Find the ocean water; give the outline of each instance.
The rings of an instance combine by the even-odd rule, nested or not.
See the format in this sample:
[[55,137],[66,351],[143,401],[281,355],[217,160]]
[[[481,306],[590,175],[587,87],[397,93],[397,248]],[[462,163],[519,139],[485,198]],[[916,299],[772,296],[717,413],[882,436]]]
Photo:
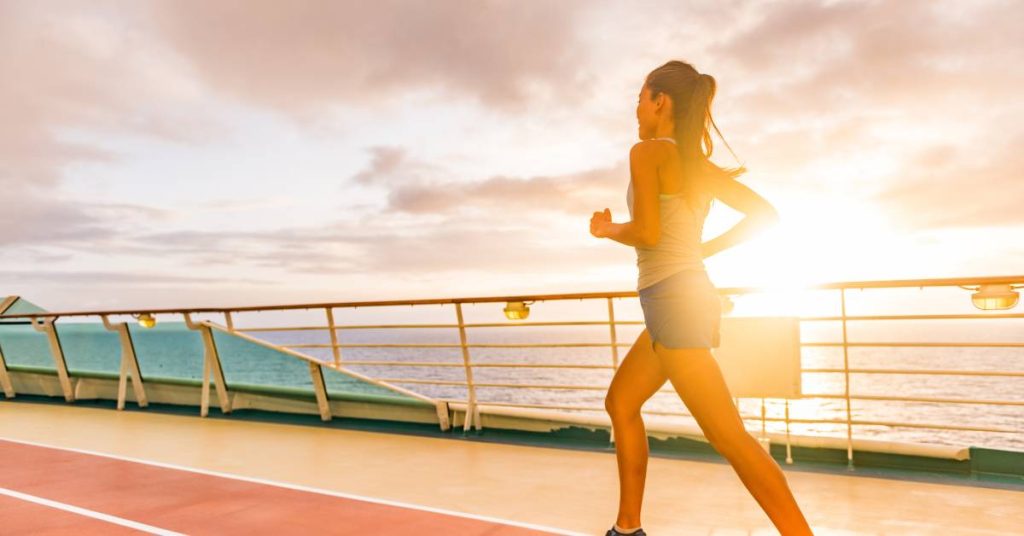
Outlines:
[[[853,425],[853,437],[963,446],[980,446],[1024,451],[1024,348],[934,347],[852,347],[848,349],[849,368],[934,369],[1015,372],[1021,376],[1005,377],[899,374],[850,374],[850,395],[944,398],[1014,402],[1018,405],[852,400],[851,415],[853,420],[1002,428],[1013,429],[1012,434],[879,425]],[[590,414],[603,414],[603,401],[614,370],[610,369],[473,367],[474,383],[585,385],[594,389],[583,390],[493,387],[476,387],[479,402],[493,402],[594,407]],[[919,321],[903,320],[882,325],[877,321],[847,322],[849,341],[922,342],[1024,342],[1023,319],[1005,320],[979,320]],[[459,366],[441,367],[349,365],[351,369],[377,378],[409,378],[464,382],[466,377],[460,348],[354,348],[341,348],[342,361],[379,360],[404,362],[440,362]],[[842,399],[813,398],[812,394],[843,394],[843,373],[804,373],[802,377],[803,398],[788,401],[790,419],[843,420],[839,423],[789,423],[790,434],[846,437],[846,402]],[[470,361],[475,364],[527,363],[612,365],[611,347],[537,348],[470,348]],[[468,343],[609,343],[608,326],[536,327],[467,329]],[[451,328],[338,330],[340,344],[414,343],[419,344],[459,344],[458,331]],[[802,368],[843,368],[843,347],[804,347],[801,356]],[[842,341],[840,322],[802,322],[801,341]],[[668,381],[645,405],[643,410],[689,412]],[[294,332],[260,333],[265,338],[283,344],[329,344],[328,332]],[[468,393],[464,386],[393,383],[433,397],[466,400]],[[739,399],[739,406],[750,431],[760,431],[761,399]],[[785,418],[785,400],[765,399],[766,417]],[[618,342],[633,343],[643,326],[619,326]],[[646,415],[644,419],[696,423],[690,416]],[[302,350],[324,360],[333,359],[329,347]],[[767,421],[766,431],[785,432],[785,422]],[[620,364],[630,347],[619,347]]]

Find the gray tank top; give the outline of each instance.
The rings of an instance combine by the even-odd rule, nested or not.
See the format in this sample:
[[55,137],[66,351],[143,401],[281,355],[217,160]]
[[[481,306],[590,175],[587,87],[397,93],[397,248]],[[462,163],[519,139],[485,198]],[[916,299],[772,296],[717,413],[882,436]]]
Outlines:
[[[636,247],[637,256],[638,278],[637,290],[645,288],[683,270],[705,270],[701,248],[703,225],[709,212],[712,196],[706,193],[700,194],[700,202],[696,211],[689,206],[681,192],[676,194],[659,194],[659,211],[660,235],[658,243],[653,247]],[[627,192],[627,205],[632,220],[634,196],[631,179]],[[675,142],[670,138],[654,138],[670,141]]]

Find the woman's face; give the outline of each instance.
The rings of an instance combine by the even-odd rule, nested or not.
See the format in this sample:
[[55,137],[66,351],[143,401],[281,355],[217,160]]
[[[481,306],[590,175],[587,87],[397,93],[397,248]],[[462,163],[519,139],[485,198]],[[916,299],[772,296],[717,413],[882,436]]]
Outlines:
[[664,107],[661,102],[667,98],[664,94],[659,95],[657,99],[651,100],[650,90],[646,83],[642,87],[638,99],[636,114],[638,122],[638,134],[641,139],[646,139],[654,137],[660,118],[660,114]]

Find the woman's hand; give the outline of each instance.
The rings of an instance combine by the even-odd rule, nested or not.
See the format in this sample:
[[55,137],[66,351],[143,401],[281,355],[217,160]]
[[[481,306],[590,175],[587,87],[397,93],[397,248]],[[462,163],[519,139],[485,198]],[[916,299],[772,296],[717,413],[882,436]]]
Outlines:
[[603,212],[594,212],[590,222],[590,233],[594,236],[600,238],[607,237],[606,230],[606,226],[611,223],[611,214],[609,209],[605,208]]

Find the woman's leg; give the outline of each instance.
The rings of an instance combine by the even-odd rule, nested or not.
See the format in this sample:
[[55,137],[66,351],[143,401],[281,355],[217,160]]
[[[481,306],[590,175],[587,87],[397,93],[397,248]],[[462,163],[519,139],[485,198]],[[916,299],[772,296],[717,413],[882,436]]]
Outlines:
[[612,380],[605,401],[605,408],[612,420],[620,487],[619,511],[616,522],[620,527],[629,528],[641,526],[640,515],[648,458],[648,441],[640,410],[642,406],[665,382],[667,378],[652,348],[648,333],[645,328],[639,336],[621,363]]
[[675,349],[665,347],[656,342],[654,349],[660,361],[662,369],[714,448],[728,460],[744,484],[783,536],[813,534],[798,506],[780,467],[745,428],[718,365],[709,348]]

